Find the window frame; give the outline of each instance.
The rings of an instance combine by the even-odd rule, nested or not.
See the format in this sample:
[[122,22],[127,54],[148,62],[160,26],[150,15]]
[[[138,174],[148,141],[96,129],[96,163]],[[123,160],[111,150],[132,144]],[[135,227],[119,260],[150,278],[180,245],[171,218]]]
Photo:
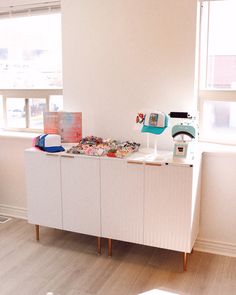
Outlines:
[[[34,98],[41,98],[46,100],[46,111],[50,111],[49,107],[50,103],[50,97],[53,96],[58,95],[62,96],[63,94],[63,89],[3,89],[5,90],[0,90],[0,96],[2,96],[3,110],[3,118],[4,126],[2,129],[6,131],[30,132],[35,132],[35,133],[39,132],[39,133],[44,131],[41,129],[34,129],[29,127],[30,120],[29,107],[29,99]],[[16,128],[8,127],[7,122],[7,99],[10,98],[21,98],[25,99],[26,113],[26,128]]]
[[[203,128],[204,128],[203,124],[204,118],[203,119],[204,107],[204,103],[208,101],[236,102],[236,90],[224,89],[219,89],[207,88],[208,58],[209,49],[208,47],[209,41],[209,36],[210,14],[210,7],[211,3],[217,0],[199,0],[200,6],[200,20],[199,27],[200,25],[199,34],[199,58],[198,97],[198,106],[199,118],[199,140],[205,142],[232,145],[236,145],[235,140],[229,141],[222,140],[217,138],[212,138],[208,135],[204,134]],[[208,5],[208,9],[207,13],[208,17],[207,22],[205,46],[202,51],[202,26],[203,22],[202,18],[203,14],[203,9],[204,9],[203,5],[206,1]],[[226,2],[228,0],[219,0]],[[204,50],[204,56],[202,55]]]

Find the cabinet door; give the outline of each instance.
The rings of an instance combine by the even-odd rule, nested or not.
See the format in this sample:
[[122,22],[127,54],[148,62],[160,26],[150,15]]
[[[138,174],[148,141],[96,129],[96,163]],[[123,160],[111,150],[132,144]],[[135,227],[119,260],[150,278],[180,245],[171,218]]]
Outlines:
[[146,165],[145,170],[145,189],[144,212],[144,244],[152,246],[186,252],[191,250],[191,213],[192,191],[192,168],[188,166],[150,166]]
[[66,230],[97,236],[101,236],[100,223],[100,164],[99,159],[95,158],[72,156],[61,156],[62,195],[63,205],[63,228]]
[[101,204],[102,236],[109,238],[126,241],[137,243],[143,243],[143,196],[144,192],[143,188],[144,178],[144,169],[143,165],[134,164],[130,164],[123,160],[115,159],[101,159]]
[[60,157],[55,154],[47,154],[43,152],[35,151],[26,151],[25,153],[26,179],[28,211],[28,221],[31,223],[61,229],[62,227],[61,198],[60,175]]

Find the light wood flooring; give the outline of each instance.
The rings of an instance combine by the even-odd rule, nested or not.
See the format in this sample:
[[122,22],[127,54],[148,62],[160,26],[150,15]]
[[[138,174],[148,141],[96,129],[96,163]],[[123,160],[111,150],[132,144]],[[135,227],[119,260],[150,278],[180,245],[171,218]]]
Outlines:
[[190,255],[187,272],[182,272],[182,254],[175,252],[116,241],[113,242],[113,258],[107,257],[107,241],[102,239],[102,256],[96,256],[96,238],[92,237],[48,228],[40,228],[40,242],[35,241],[35,227],[23,220],[14,219],[4,224],[0,224],[0,295],[45,295],[50,291],[57,295],[138,295],[144,293],[148,295],[189,294],[236,295],[236,258],[208,254],[195,251]]

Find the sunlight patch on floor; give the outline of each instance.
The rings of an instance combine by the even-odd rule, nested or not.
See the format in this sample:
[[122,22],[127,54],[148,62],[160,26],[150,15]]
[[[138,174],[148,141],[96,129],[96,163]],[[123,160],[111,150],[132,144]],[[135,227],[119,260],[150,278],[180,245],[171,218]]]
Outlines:
[[179,295],[178,293],[168,292],[170,291],[165,291],[157,289],[154,289],[143,293],[137,294],[140,295]]

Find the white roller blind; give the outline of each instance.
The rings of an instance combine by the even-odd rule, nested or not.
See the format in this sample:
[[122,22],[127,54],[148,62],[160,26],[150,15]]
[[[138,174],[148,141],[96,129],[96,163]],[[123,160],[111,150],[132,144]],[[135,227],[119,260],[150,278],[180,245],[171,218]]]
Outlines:
[[33,2],[29,4],[29,3],[13,5],[6,6],[0,5],[0,18],[9,17],[14,17],[25,16],[42,14],[49,13],[56,13],[60,11],[60,1],[38,1],[40,2],[33,1]]

